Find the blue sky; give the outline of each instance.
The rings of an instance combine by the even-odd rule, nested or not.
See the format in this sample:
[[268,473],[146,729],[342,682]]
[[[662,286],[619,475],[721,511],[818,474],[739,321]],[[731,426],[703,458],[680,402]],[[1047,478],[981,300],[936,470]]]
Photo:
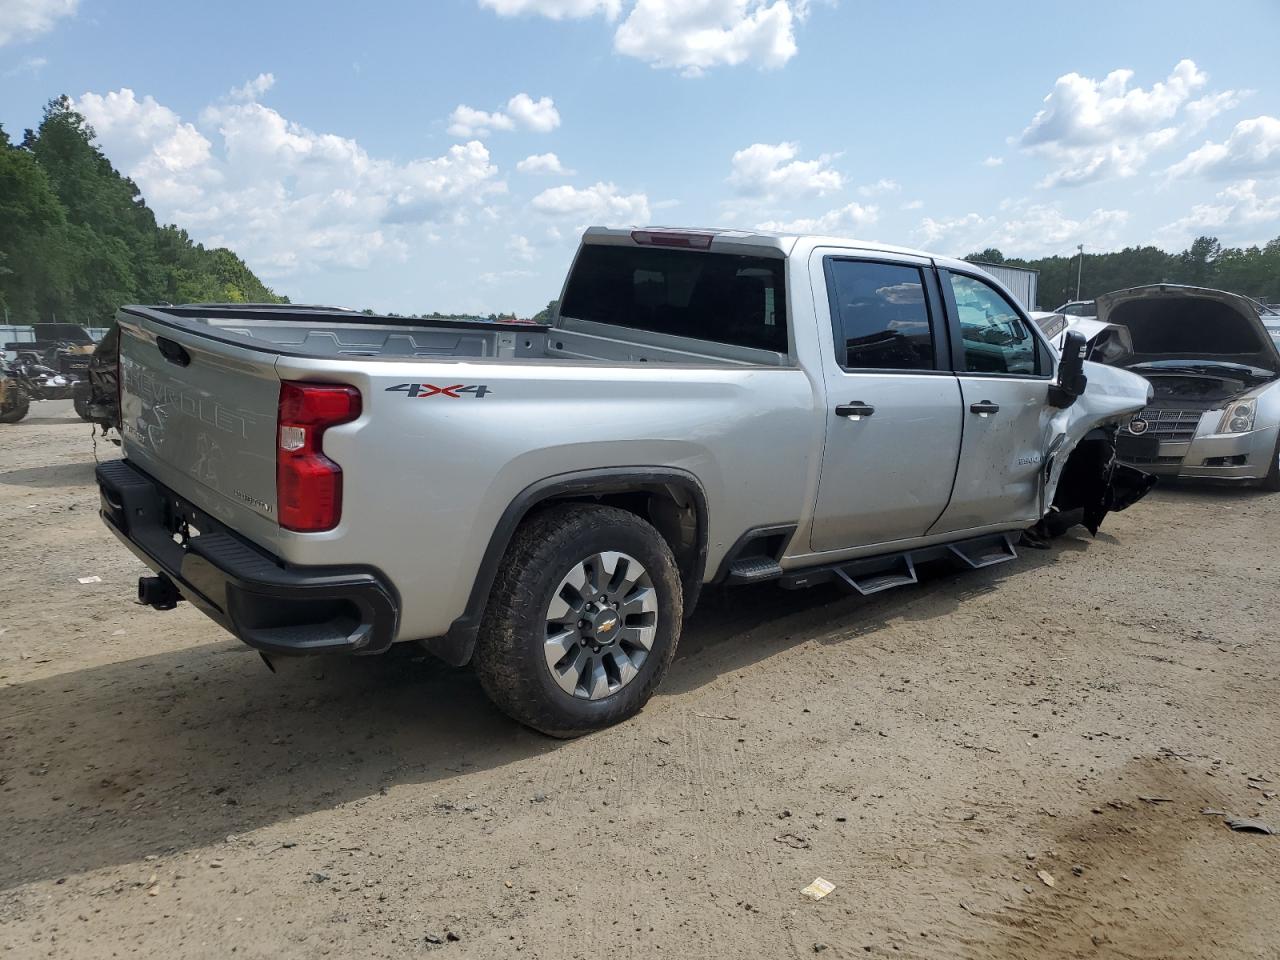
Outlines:
[[956,255],[993,244],[1014,256],[1150,243],[1177,250],[1203,232],[1235,245],[1280,237],[1280,3],[1244,0],[1214,8],[1176,1],[1055,5],[922,3],[908,5],[832,0],[442,0],[336,5],[294,2],[196,4],[91,0],[0,0],[0,121],[14,136],[36,123],[45,100],[66,92],[92,121],[108,157],[137,181],[160,218],[187,227],[198,241],[231,245],[271,286],[297,300],[405,311],[534,311],[556,295],[581,227],[590,223],[767,226],[877,239]]

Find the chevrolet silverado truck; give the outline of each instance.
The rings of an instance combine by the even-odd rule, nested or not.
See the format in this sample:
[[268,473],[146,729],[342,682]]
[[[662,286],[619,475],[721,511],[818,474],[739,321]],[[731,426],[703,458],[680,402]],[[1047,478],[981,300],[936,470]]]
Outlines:
[[1074,334],[1056,351],[997,282],[965,262],[879,244],[734,231],[588,229],[549,324],[436,322],[286,306],[202,305],[124,308],[118,313],[122,459],[98,467],[102,516],[109,528],[156,573],[139,581],[139,601],[162,610],[186,599],[262,654],[382,653],[397,642],[416,642],[451,665],[472,662],[487,693],[509,716],[553,736],[574,736],[620,721],[643,707],[672,661],[683,623],[704,584],[838,585],[862,595],[917,581],[917,565],[937,558],[976,568],[1012,559],[1021,532],[1080,519],[1091,528],[1146,493],[1151,478],[1115,461],[1115,433],[1150,401],[1148,383],[1134,373],[1085,361],[1084,339]]

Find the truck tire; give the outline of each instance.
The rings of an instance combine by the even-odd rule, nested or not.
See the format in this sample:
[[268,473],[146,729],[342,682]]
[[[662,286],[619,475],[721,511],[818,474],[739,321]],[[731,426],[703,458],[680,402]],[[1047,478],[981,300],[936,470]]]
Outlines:
[[651,697],[674,657],[684,615],[679,571],[667,543],[649,523],[627,511],[603,505],[574,503],[553,506],[532,516],[516,530],[496,576],[478,636],[473,664],[490,700],[513,719],[553,737],[570,738],[609,726],[635,715]]
[[19,390],[16,397],[12,398],[0,412],[0,423],[10,424],[19,422],[27,416],[30,406],[30,401],[25,392]]

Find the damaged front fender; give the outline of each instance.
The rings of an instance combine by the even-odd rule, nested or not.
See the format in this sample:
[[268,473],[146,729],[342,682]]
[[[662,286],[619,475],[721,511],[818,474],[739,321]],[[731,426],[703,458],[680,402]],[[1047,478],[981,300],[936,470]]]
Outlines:
[[1151,388],[1145,379],[1123,370],[1091,362],[1086,364],[1088,388],[1072,405],[1058,412],[1053,419],[1053,438],[1047,460],[1043,516],[1032,532],[1047,535],[1062,533],[1070,526],[1080,522],[1095,535],[1107,513],[1125,509],[1145,496],[1157,482],[1155,477],[1117,461],[1115,439],[1119,426],[1148,404]]

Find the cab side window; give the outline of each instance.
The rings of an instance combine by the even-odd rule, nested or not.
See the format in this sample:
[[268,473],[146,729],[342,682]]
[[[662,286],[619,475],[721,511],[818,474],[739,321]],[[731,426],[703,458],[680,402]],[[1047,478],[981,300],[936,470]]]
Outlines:
[[867,369],[934,370],[936,365],[930,311],[921,268],[897,264],[829,258],[826,264],[828,288],[837,359],[841,367],[847,370]]
[[956,305],[961,333],[965,372],[996,373],[1034,376],[1039,374],[1037,342],[1015,308],[1003,294],[991,285],[977,278],[951,273],[950,282]]

